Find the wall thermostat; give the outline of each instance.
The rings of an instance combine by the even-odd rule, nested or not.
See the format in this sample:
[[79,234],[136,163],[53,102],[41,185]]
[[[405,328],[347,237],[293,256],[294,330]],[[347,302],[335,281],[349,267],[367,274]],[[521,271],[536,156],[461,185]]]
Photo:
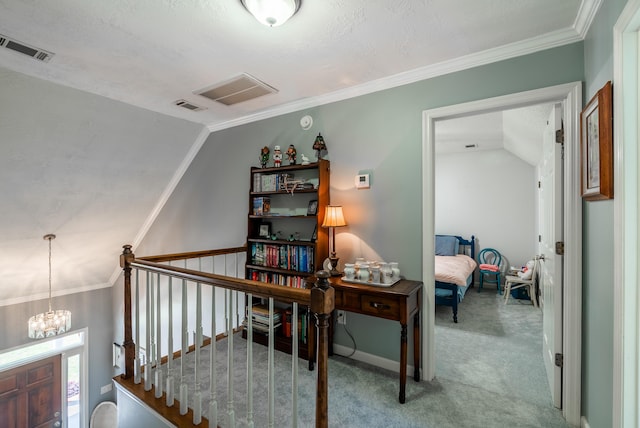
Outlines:
[[355,177],[355,187],[358,189],[366,189],[370,188],[369,174],[360,174]]

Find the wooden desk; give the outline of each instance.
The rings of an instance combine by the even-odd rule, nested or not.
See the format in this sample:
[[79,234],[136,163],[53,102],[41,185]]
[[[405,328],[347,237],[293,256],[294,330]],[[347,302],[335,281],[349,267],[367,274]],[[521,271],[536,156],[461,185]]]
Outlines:
[[405,391],[407,372],[407,327],[409,320],[413,316],[414,328],[413,340],[414,350],[414,381],[420,381],[420,310],[422,298],[422,282],[402,279],[391,287],[381,287],[350,283],[345,282],[333,276],[330,280],[332,286],[335,290],[335,309],[383,318],[400,322],[401,327],[400,344],[400,386],[399,399],[400,403],[405,403]]

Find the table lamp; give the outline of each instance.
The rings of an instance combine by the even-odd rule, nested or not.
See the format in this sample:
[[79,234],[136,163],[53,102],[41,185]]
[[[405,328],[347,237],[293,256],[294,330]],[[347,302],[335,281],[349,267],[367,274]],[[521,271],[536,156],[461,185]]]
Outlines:
[[335,228],[345,226],[347,225],[345,221],[342,209],[342,206],[336,206],[328,205],[325,209],[325,215],[322,227],[332,229],[332,249],[331,256],[329,257],[332,268],[330,272],[331,276],[340,276],[340,272],[337,271],[338,257],[336,257],[335,244]]

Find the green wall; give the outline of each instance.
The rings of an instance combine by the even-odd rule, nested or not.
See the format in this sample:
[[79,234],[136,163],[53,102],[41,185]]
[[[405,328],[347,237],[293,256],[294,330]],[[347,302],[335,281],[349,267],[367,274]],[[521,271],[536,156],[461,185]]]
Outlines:
[[[297,146],[298,154],[304,153],[313,159],[312,144],[318,132],[322,132],[328,147],[328,157],[331,161],[331,202],[343,205],[348,225],[337,232],[337,250],[342,262],[361,256],[399,262],[403,274],[410,279],[422,279],[422,199],[421,194],[422,112],[428,109],[583,80],[583,44],[577,43],[410,84],[216,132],[211,134],[136,252],[140,255],[164,252],[183,251],[243,244],[246,237],[246,215],[248,211],[249,167],[258,164],[259,149],[265,145]],[[349,313],[347,323],[360,351],[398,361],[400,327],[397,323]],[[354,176],[362,171],[371,172],[371,190],[356,190],[353,184]],[[298,121],[305,113],[314,118],[313,128],[303,132]],[[351,347],[351,342],[342,329],[336,331],[336,343]]]
[[[612,401],[613,387],[613,308],[613,283],[614,279],[613,264],[613,199],[609,201],[583,202],[583,295],[582,414],[587,420],[591,427],[606,428],[612,426],[613,405]],[[625,4],[626,0],[605,0],[602,4],[590,28],[584,43],[585,73],[585,103],[609,80],[613,80],[613,27]]]
[[[88,327],[88,359],[89,364],[88,379],[88,411],[91,412],[99,402],[106,400],[114,401],[115,395],[112,391],[102,395],[99,388],[110,383],[115,373],[112,367],[112,345],[114,336],[112,307],[109,303],[112,299],[110,287],[96,290],[52,298],[52,308],[57,309],[69,309],[72,314],[72,331]],[[48,300],[38,300],[25,303],[0,307],[0,326],[4,327],[0,336],[0,349],[4,350],[35,342],[27,337],[27,321],[30,316],[48,310]]]

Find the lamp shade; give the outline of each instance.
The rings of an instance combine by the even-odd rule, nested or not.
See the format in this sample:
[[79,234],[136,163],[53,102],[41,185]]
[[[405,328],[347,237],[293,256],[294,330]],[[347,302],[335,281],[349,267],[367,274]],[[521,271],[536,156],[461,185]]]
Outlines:
[[342,206],[330,206],[326,206],[324,220],[322,226],[326,228],[331,227],[338,227],[347,225],[343,215]]
[[300,0],[241,0],[242,3],[247,10],[262,24],[273,27],[278,26],[283,24],[296,13],[300,5]]

